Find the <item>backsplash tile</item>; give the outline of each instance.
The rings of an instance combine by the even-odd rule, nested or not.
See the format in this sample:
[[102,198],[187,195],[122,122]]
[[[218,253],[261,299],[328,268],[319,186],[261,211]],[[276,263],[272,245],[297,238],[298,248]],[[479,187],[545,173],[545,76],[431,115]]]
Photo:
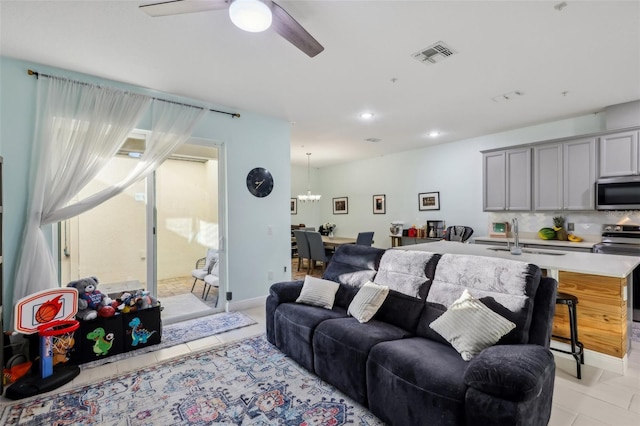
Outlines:
[[489,216],[489,223],[502,221],[506,222],[510,222],[512,218],[517,217],[520,232],[527,232],[536,233],[540,228],[553,226],[553,217],[558,216],[565,216],[565,223],[572,222],[575,226],[573,233],[584,238],[593,239],[595,236],[599,238],[602,231],[602,225],[607,224],[635,224],[640,225],[640,210],[626,210],[624,211],[563,212],[565,211],[551,212],[492,212]]

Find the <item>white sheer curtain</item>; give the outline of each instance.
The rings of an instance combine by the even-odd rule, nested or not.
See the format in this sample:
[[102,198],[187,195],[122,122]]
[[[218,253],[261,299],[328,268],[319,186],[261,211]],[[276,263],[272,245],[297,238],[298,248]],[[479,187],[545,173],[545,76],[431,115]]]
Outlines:
[[28,213],[16,275],[13,296],[13,304],[21,298],[40,290],[58,286],[55,262],[49,249],[49,245],[41,226],[73,217],[96,206],[122,191],[137,180],[145,177],[161,164],[177,147],[188,139],[194,126],[204,114],[203,109],[180,105],[157,100],[153,101],[153,128],[141,161],[125,180],[114,186],[72,205],[67,204],[107,163],[117,152],[152,100],[147,96],[55,78],[40,78],[38,82],[36,128],[34,137]]
[[46,237],[41,228],[45,216],[67,204],[72,197],[94,177],[115,154],[151,102],[149,97],[56,78],[40,77],[37,83],[37,108],[34,138],[32,144],[32,157],[29,186],[30,190],[26,221],[13,291],[13,304],[21,298],[37,291],[57,286],[56,268]]
[[145,150],[135,168],[120,182],[73,204],[48,213],[43,214],[43,223],[55,223],[78,215],[87,211],[118,194],[137,181],[146,177],[158,167],[181,145],[188,140],[194,127],[204,114],[204,109],[177,104],[159,100],[153,100],[152,131],[146,142]]

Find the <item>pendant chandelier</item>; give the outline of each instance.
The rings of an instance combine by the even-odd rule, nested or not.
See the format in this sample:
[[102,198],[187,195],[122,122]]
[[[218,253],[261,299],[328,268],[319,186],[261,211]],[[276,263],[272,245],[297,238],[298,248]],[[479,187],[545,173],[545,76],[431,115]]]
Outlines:
[[306,194],[298,195],[298,200],[302,202],[315,202],[320,200],[321,196],[322,195],[315,195],[311,193],[310,184],[310,157],[311,153],[307,153],[308,160],[307,175],[307,179],[308,183],[307,188],[307,192]]

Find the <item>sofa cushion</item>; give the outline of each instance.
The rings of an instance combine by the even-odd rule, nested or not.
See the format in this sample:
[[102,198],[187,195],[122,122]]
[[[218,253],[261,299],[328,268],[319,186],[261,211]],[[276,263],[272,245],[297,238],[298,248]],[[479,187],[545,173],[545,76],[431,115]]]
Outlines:
[[312,339],[315,328],[322,322],[328,319],[339,318],[347,318],[346,309],[339,307],[335,307],[330,310],[313,306],[295,303],[285,303],[279,305],[275,311],[274,318],[275,343],[277,347],[305,368],[313,372],[313,358]]
[[[382,255],[386,250],[373,247],[353,244],[346,244],[338,247],[327,267],[322,278],[358,288],[368,281],[373,281]],[[345,307],[349,305],[341,305]]]
[[360,323],[354,318],[347,318],[343,319],[333,319],[324,321],[317,326],[313,339],[314,361],[315,373],[321,378],[341,390],[361,404],[366,405],[367,401],[366,378],[366,363],[370,349],[380,342],[401,339],[411,335],[407,331],[389,324],[374,320],[364,323]]
[[433,253],[417,251],[395,250],[387,250],[382,256],[378,270],[374,281],[376,284],[388,286],[391,289],[410,296],[424,298],[428,292],[428,283],[430,276],[427,275],[427,266],[431,260],[437,261]]
[[360,322],[363,323],[368,322],[377,312],[385,300],[389,292],[389,288],[385,286],[379,286],[369,281],[362,286],[350,304],[347,310],[348,315],[352,316]]
[[375,320],[385,322],[415,333],[424,308],[424,302],[414,297],[403,294],[391,289],[384,302],[374,317]]
[[417,425],[465,424],[465,394],[468,386],[464,383],[464,374],[467,364],[452,347],[427,339],[415,337],[379,343],[371,349],[367,364],[368,402],[370,410],[382,420],[390,424]]
[[[535,296],[540,280],[541,273],[539,267],[523,262],[504,259],[475,256],[444,254],[438,262],[433,280],[426,299],[428,303],[422,318],[430,322],[446,310],[463,292],[466,287],[489,308],[503,317],[516,324],[515,328],[500,340],[500,343],[528,343],[529,333]],[[419,332],[424,331],[422,326]]]
[[303,286],[299,297],[297,298],[296,303],[301,303],[309,305],[321,307],[327,309],[332,309],[334,304],[336,292],[339,290],[339,284],[335,282],[306,275]]
[[461,355],[465,361],[469,361],[484,349],[493,345],[501,338],[515,327],[514,323],[502,317],[488,308],[481,302],[475,299],[466,288],[461,297],[452,303],[447,312],[431,323],[430,327],[446,339]]

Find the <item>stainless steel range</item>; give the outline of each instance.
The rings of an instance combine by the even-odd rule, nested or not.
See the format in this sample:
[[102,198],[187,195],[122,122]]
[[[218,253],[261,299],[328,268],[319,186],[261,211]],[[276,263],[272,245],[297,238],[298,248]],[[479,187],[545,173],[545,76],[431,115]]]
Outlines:
[[[624,255],[640,257],[640,225],[617,225],[603,225],[602,239],[602,243],[594,245],[592,251],[595,253],[607,254]],[[632,277],[633,283],[632,299],[633,317],[633,321],[640,322],[640,266],[634,270]]]

